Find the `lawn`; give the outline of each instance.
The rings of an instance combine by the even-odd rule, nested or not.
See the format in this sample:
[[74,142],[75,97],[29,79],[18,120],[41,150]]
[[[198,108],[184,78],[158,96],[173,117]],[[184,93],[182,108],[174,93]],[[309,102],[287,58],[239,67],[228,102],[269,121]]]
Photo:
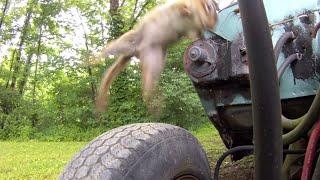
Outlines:
[[[87,142],[43,142],[29,141],[27,142],[0,142],[0,179],[56,179],[59,174],[67,162],[68,162],[75,152],[79,151]],[[192,132],[200,141],[204,147],[208,155],[209,160],[214,164],[214,163],[218,157],[225,149],[216,130],[210,125],[206,126]]]

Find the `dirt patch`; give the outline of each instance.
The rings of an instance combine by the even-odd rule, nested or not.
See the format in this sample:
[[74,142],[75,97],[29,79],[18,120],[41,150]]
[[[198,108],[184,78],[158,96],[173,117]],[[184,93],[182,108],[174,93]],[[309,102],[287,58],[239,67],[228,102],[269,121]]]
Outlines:
[[[227,163],[223,164],[219,174],[220,180],[251,180],[253,179],[253,175],[254,161],[253,156],[248,156],[250,157],[246,157],[241,160],[234,162],[227,161]],[[214,169],[215,166],[211,168]],[[212,174],[214,174],[213,171]]]

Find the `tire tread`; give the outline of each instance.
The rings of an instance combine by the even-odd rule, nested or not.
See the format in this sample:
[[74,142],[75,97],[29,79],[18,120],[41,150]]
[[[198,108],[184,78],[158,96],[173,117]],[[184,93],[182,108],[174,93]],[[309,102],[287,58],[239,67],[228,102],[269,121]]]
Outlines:
[[193,139],[193,141],[199,143],[196,138],[194,138],[192,134],[182,128],[168,124],[156,123],[143,123],[139,124],[132,124],[113,129],[99,136],[93,140],[78,153],[76,154],[68,164],[58,179],[62,180],[71,179],[98,179],[102,175],[108,179],[117,179],[120,177],[124,177],[134,163],[155,144],[159,143],[167,138],[175,136],[181,136]]

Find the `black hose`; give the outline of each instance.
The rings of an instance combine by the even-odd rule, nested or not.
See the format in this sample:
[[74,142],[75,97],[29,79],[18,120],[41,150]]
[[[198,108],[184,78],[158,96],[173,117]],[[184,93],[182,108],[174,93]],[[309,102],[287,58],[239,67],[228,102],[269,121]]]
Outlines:
[[[254,149],[254,146],[252,145],[243,145],[245,146],[240,146],[232,148],[222,154],[218,160],[215,167],[214,174],[214,180],[219,180],[219,174],[220,168],[225,158],[230,155],[236,152],[241,151],[248,151],[249,154],[252,154]],[[305,149],[297,150],[291,150],[285,149],[284,151],[283,149],[283,154],[303,154],[307,151]]]
[[216,164],[216,166],[214,172],[214,180],[219,180],[219,174],[220,168],[225,158],[230,155],[236,152],[241,151],[247,150],[248,151],[251,153],[253,152],[254,146],[252,145],[247,145],[243,146],[240,146],[233,148],[230,149],[221,155]]
[[274,49],[275,59],[276,64],[277,66],[278,59],[282,49],[285,43],[289,41],[289,40],[291,41],[295,39],[296,37],[294,33],[292,32],[285,32],[279,39],[276,44],[276,45]]
[[293,54],[286,58],[284,62],[281,65],[278,70],[278,78],[280,82],[281,76],[282,76],[284,72],[291,63],[296,60],[301,60],[302,58],[302,54],[296,53],[297,54]]

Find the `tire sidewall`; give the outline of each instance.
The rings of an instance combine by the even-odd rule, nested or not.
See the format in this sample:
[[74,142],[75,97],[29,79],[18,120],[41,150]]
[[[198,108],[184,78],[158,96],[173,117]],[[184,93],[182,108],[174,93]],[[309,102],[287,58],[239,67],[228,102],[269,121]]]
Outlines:
[[192,175],[196,177],[201,180],[210,179],[210,170],[206,155],[200,146],[194,138],[185,136],[179,136],[166,139],[150,148],[148,152],[143,155],[131,168],[124,179],[155,180],[170,179],[174,179],[183,175]]

